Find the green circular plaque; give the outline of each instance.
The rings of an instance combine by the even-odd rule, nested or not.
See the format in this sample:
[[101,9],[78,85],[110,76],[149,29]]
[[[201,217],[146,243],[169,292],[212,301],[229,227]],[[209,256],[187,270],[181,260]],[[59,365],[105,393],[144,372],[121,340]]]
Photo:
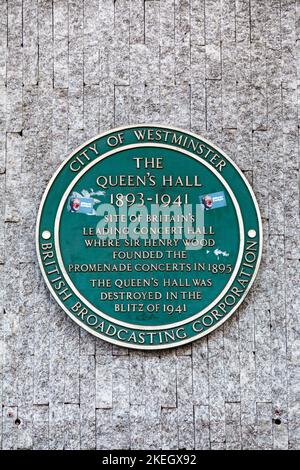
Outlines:
[[259,209],[250,185],[232,160],[219,149],[201,137],[186,131],[170,127],[141,125],[112,130],[91,140],[73,152],[53,176],[44,194],[39,211],[37,225],[37,253],[43,275],[53,296],[70,317],[89,332],[114,344],[137,349],[160,349],[174,347],[196,340],[218,327],[239,307],[253,282],[260,262],[262,243],[262,230]]

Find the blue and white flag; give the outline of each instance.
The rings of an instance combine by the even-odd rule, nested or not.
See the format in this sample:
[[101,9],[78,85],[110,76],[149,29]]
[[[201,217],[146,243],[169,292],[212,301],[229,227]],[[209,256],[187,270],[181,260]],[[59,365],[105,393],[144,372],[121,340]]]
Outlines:
[[87,198],[80,196],[74,196],[72,195],[69,199],[69,203],[68,207],[70,212],[77,213],[83,213],[92,215],[94,210],[93,207],[94,203],[94,199],[92,198]]
[[90,196],[99,195],[104,196],[106,192],[100,191],[95,191],[94,192],[92,188],[90,191],[83,190],[81,193],[77,192],[73,192],[69,198],[67,207],[69,212],[74,213],[84,213],[88,215],[96,215],[96,212],[94,206],[100,203],[100,200]]
[[218,208],[223,207],[227,205],[225,195],[223,191],[219,192],[218,192],[207,194],[206,194],[199,196],[200,202],[205,210],[209,210]]

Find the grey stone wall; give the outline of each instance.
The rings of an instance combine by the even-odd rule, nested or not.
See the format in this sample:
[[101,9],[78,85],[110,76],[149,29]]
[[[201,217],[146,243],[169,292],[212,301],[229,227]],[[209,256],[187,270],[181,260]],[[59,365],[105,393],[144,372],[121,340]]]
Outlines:
[[[0,0],[0,332],[1,415],[0,438],[3,449],[108,449],[112,448],[193,449],[245,449],[300,448],[299,181],[299,131],[297,86],[299,79],[300,4],[292,0],[18,0]],[[256,283],[237,315],[207,337],[177,350],[147,353],[117,348],[92,337],[73,323],[49,296],[38,268],[34,245],[35,220],[40,199],[50,177],[70,151],[99,132],[116,126],[142,122],[159,122],[197,131],[225,150],[243,170],[253,186],[262,212],[265,238],[262,264]]]

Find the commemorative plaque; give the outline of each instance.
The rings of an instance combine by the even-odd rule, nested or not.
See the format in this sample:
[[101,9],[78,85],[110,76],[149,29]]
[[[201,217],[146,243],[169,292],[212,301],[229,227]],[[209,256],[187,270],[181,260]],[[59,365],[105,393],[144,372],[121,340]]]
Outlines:
[[260,262],[262,242],[261,220],[257,203],[250,185],[232,160],[219,149],[201,137],[186,131],[170,127],[141,125],[112,130],[89,141],[73,152],[53,176],[42,199],[37,220],[37,250],[40,266],[47,285],[57,302],[73,320],[92,334],[117,345],[140,349],[160,349],[174,347],[193,341],[209,333],[223,323],[241,304],[253,282]]

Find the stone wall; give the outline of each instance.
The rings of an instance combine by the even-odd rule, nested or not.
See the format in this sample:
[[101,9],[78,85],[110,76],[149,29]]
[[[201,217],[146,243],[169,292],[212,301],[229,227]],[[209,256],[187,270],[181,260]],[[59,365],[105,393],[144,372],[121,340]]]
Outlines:
[[[0,0],[0,332],[1,415],[0,439],[3,449],[101,449],[120,448],[177,449],[300,448],[299,181],[297,84],[299,79],[300,5],[293,0],[24,0]],[[116,126],[143,122],[158,122],[194,130],[225,150],[241,168],[252,184],[261,208],[264,230],[264,250],[261,268],[255,285],[237,314],[209,336],[178,350],[148,353],[115,347],[91,336],[72,322],[50,297],[38,269],[34,243],[36,215],[41,196],[51,176],[72,149],[100,132]]]

